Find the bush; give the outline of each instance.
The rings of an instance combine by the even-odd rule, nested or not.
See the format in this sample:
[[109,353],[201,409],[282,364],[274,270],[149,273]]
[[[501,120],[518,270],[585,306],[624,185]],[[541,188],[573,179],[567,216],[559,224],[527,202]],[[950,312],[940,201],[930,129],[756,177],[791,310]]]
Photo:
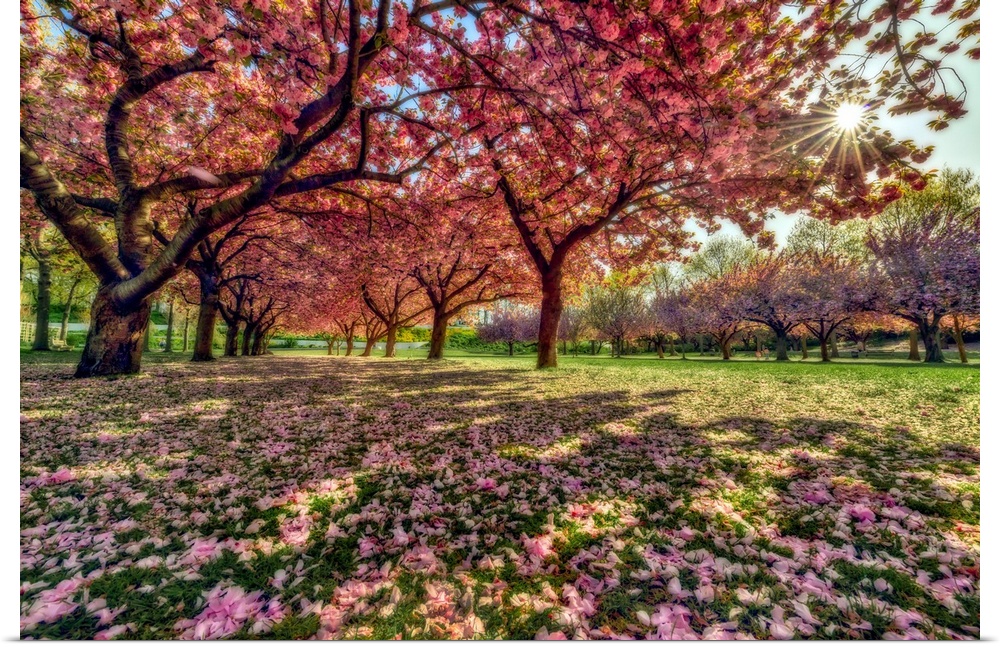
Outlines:
[[425,342],[430,340],[430,330],[426,328],[410,327],[400,328],[397,332],[397,342],[403,343],[420,342]]
[[[506,355],[508,351],[507,344],[502,342],[490,343],[483,341],[474,330],[451,329],[448,334],[445,349],[456,349],[468,351]],[[523,343],[519,342],[514,345],[515,354],[534,352],[535,343]]]
[[65,340],[67,345],[75,347],[81,348],[85,345],[86,339],[86,334],[80,333],[70,333],[68,332]]

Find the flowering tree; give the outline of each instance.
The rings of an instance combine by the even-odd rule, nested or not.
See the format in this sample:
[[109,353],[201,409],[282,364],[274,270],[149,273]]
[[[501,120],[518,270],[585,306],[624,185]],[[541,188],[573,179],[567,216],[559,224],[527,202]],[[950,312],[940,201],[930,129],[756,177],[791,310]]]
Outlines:
[[611,341],[612,356],[622,357],[624,342],[641,334],[649,327],[649,310],[641,288],[623,283],[619,277],[613,277],[603,285],[586,290],[584,307],[587,321],[592,329]]
[[507,345],[509,357],[514,355],[514,344],[532,341],[536,338],[538,321],[538,313],[536,309],[523,305],[507,303],[492,310],[488,321],[476,327],[477,335],[484,341],[488,343],[503,343]]
[[941,321],[947,314],[974,315],[979,313],[979,184],[970,171],[945,170],[939,178],[934,179],[924,191],[911,193],[872,223],[868,244],[877,259],[876,277],[882,287],[884,311],[900,317],[915,324],[925,347],[925,362],[944,362],[939,336]]
[[667,289],[658,291],[654,295],[651,307],[651,312],[658,326],[675,335],[680,342],[682,359],[686,359],[686,345],[700,329],[700,315],[695,303],[692,290],[688,285],[679,283]]
[[853,316],[840,327],[848,339],[858,344],[861,351],[865,351],[868,340],[877,332],[905,332],[905,322],[896,317],[876,312],[861,312]]
[[833,255],[813,254],[801,255],[798,272],[798,283],[803,298],[800,311],[802,325],[820,341],[821,361],[830,362],[830,341],[838,327],[859,313],[876,309],[876,296],[871,284],[852,261]]
[[714,279],[706,279],[692,285],[692,297],[689,304],[697,314],[698,330],[709,335],[720,348],[723,360],[731,360],[731,342],[747,325],[746,317],[748,306],[748,299],[742,294],[737,279],[737,274],[734,270]]
[[578,353],[579,340],[589,331],[589,324],[586,311],[583,307],[576,305],[568,305],[563,309],[560,321],[559,332],[559,339],[563,342],[565,355],[566,350],[565,346],[567,341],[572,343],[572,353],[575,358]]
[[[950,45],[931,51],[940,35],[923,34],[909,43],[901,36],[927,12],[948,12],[962,39],[977,40],[976,3],[822,2],[798,0],[802,11],[790,19],[781,1],[655,0],[647,6],[613,2],[460,0],[424,3],[292,0],[280,2],[46,0],[22,4],[20,183],[100,280],[78,376],[135,372],[139,365],[151,296],[178,272],[204,237],[266,207],[319,191],[318,201],[349,183],[401,183],[447,146],[464,162],[454,178],[500,197],[542,284],[538,366],[553,366],[566,262],[584,250],[616,264],[667,254],[689,241],[681,225],[692,216],[711,228],[719,217],[737,222],[747,233],[762,235],[764,213],[771,209],[806,209],[834,219],[876,212],[900,195],[900,181],[920,186],[922,177],[899,163],[927,156],[883,131],[836,125],[836,106],[862,100],[901,112],[929,109],[938,128],[962,113],[962,95],[948,90],[942,58],[955,50]],[[863,47],[867,55],[889,54],[887,73],[869,81],[835,58],[877,26],[882,30]],[[190,214],[172,207],[193,198],[199,203]],[[978,41],[963,49],[978,57]]]
[[[434,6],[407,8],[388,0],[368,4],[353,0],[228,3],[202,2],[105,2],[78,0],[66,2],[21,3],[22,41],[21,184],[95,274],[101,283],[93,306],[91,331],[76,375],[84,376],[138,371],[151,295],[183,268],[188,257],[206,236],[278,199],[358,180],[400,182],[447,142],[454,120],[435,121],[435,103],[470,85],[460,72],[449,74],[451,58],[438,57],[426,31],[406,29],[408,22],[431,19],[437,11]],[[199,209],[179,218],[172,215],[171,202],[197,196]],[[113,224],[110,237],[97,223],[103,219]],[[160,247],[154,245],[156,229],[167,241]]]
[[525,295],[530,281],[521,251],[510,238],[501,221],[494,216],[493,203],[458,199],[430,200],[428,194],[441,195],[450,188],[433,181],[412,199],[408,215],[416,221],[416,226],[408,227],[404,234],[410,254],[410,273],[424,291],[431,308],[432,327],[428,359],[442,359],[449,321],[470,307]]
[[775,335],[776,360],[788,362],[788,336],[790,331],[806,317],[806,307],[811,300],[800,277],[800,260],[784,253],[759,257],[735,276],[746,298],[745,316],[747,320],[767,326]]
[[[750,234],[763,234],[763,214],[772,209],[807,209],[816,216],[837,219],[874,213],[899,196],[898,181],[920,183],[920,175],[896,164],[911,157],[917,161],[929,154],[895,142],[885,131],[858,133],[854,125],[838,126],[833,106],[848,102],[847,91],[864,85],[849,68],[838,68],[835,76],[825,74],[837,55],[877,24],[890,23],[894,34],[870,44],[876,50],[899,41],[899,22],[916,17],[885,2],[886,11],[864,12],[855,3],[803,3],[803,15],[789,21],[778,2],[713,2],[655,2],[647,9],[628,4],[557,2],[543,8],[514,6],[511,12],[527,18],[516,34],[530,46],[487,57],[492,76],[519,75],[531,86],[532,93],[498,95],[467,109],[474,118],[493,108],[480,134],[487,172],[484,192],[498,191],[541,280],[542,294],[538,366],[554,366],[557,325],[562,305],[562,279],[568,258],[581,249],[634,261],[689,244],[681,223],[692,217],[712,228],[718,218],[730,218]],[[903,111],[927,107],[957,116],[961,102],[950,96],[947,108],[928,100],[936,77],[887,74],[866,90]],[[826,105],[809,104],[812,90],[827,95]],[[915,101],[909,88],[916,81],[922,85]],[[888,181],[869,182],[871,170]],[[907,54],[899,60],[908,71]]]

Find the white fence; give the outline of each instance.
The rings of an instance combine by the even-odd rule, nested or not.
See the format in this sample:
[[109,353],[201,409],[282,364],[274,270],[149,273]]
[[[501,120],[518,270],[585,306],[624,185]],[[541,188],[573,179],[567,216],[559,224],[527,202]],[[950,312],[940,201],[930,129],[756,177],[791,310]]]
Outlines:
[[[36,325],[35,322],[30,322],[20,321],[20,342],[31,343],[34,339]],[[89,324],[83,323],[67,323],[67,333],[87,333],[89,330]],[[60,325],[49,323],[50,338],[57,338],[60,329]],[[154,329],[159,330],[166,330],[167,326],[164,324],[153,324]]]

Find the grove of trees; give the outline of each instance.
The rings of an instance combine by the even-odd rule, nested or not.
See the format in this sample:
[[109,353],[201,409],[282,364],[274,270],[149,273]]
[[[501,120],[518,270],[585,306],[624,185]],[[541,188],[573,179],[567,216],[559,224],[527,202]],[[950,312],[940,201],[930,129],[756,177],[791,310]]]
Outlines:
[[[950,56],[979,57],[978,2],[876,0],[653,0],[647,3],[508,0],[361,0],[209,1],[44,0],[21,3],[21,97],[20,160],[22,255],[36,279],[37,348],[45,349],[54,274],[66,316],[87,295],[90,326],[77,377],[138,372],[154,301],[167,304],[170,351],[176,318],[197,306],[192,359],[211,360],[217,321],[226,324],[224,355],[261,355],[279,330],[323,335],[332,345],[364,336],[366,356],[383,337],[390,357],[402,327],[430,323],[430,359],[442,358],[449,323],[475,309],[499,306],[478,332],[488,340],[537,343],[537,367],[555,367],[559,340],[578,343],[588,328],[620,354],[627,340],[648,337],[660,353],[699,336],[711,337],[727,359],[735,339],[751,325],[771,330],[779,359],[787,359],[790,341],[807,329],[829,360],[838,332],[859,339],[902,320],[916,329],[930,362],[941,361],[940,330],[974,325],[979,311],[979,181],[965,171],[921,172],[930,151],[871,122],[874,112],[926,114],[934,130],[963,115],[964,87],[945,60]],[[782,251],[775,251],[765,222],[774,211],[807,216]],[[689,222],[714,232],[725,219],[756,242],[716,238],[698,251]],[[857,123],[843,124],[843,107],[866,107]],[[866,77],[868,60],[883,72]]]

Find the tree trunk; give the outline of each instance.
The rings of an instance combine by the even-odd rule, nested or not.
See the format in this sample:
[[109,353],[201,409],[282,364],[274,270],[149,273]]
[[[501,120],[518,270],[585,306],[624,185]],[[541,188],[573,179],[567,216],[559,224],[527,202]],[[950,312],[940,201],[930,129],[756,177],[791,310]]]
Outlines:
[[789,361],[788,350],[788,342],[787,331],[777,328],[778,329],[773,329],[776,335],[775,349],[776,353],[776,361]]
[[37,259],[38,267],[38,283],[35,334],[32,349],[45,351],[49,349],[49,319],[51,303],[51,265],[46,257]]
[[65,341],[68,328],[68,325],[76,290],[80,282],[80,279],[76,279],[72,284],[68,294],[59,333],[59,339]]
[[267,330],[258,328],[254,330],[250,355],[255,356],[262,356],[266,350]]
[[233,357],[237,356],[239,331],[239,321],[236,320],[231,323],[227,323],[226,335],[224,349],[224,356],[229,357]]
[[164,353],[172,353],[174,316],[174,304],[172,299],[168,305],[168,310],[167,325],[165,339],[165,344]]
[[909,335],[909,351],[908,360],[913,361],[919,361],[921,360],[918,347],[918,330],[915,328],[910,330]]
[[244,327],[241,349],[241,356],[251,356],[251,349],[253,338],[255,334],[255,327],[251,323],[247,322]]
[[443,352],[447,334],[448,316],[442,307],[434,313],[428,357],[429,360],[436,360],[443,359]]
[[363,357],[367,357],[371,356],[372,350],[374,346],[378,339],[366,338],[364,350],[361,355]]
[[722,359],[726,361],[731,360],[730,339],[725,339],[720,342],[720,347],[722,355]]
[[182,352],[185,353],[188,351],[189,341],[189,308],[185,308],[184,323],[183,335],[182,340]]
[[830,337],[830,349],[831,357],[835,358],[839,358],[839,351],[837,343],[837,332],[831,332]]
[[514,342],[513,342],[507,341],[509,342],[506,342],[508,346],[508,356],[513,357],[514,355]]
[[830,362],[829,348],[828,341],[829,335],[822,334],[825,332],[821,329],[819,334],[816,336],[820,339],[821,361],[824,362]]
[[590,341],[591,350],[590,355],[595,355],[596,344],[594,340]]
[[800,337],[801,355],[803,360],[808,359],[809,357],[807,343],[807,337],[804,332]]
[[669,337],[669,356],[673,357],[677,355],[675,344],[673,337]]
[[110,295],[112,286],[106,286],[99,289],[91,307],[91,323],[82,356],[74,377],[86,377],[135,373],[139,371],[145,336],[148,329],[151,301],[147,298],[134,305],[122,306],[114,303]]
[[665,358],[664,349],[664,345],[660,340],[655,341],[655,345],[659,360]]
[[954,337],[955,339],[959,354],[961,363],[967,364],[968,360],[963,339],[961,327],[959,323],[957,315],[953,315],[952,317]]
[[335,340],[332,336],[326,340],[327,346],[327,356],[333,356],[333,351]]
[[919,325],[919,332],[925,348],[925,352],[924,363],[941,363],[945,362],[942,350],[940,346],[939,331],[939,320],[936,316],[932,323],[924,322]]
[[395,357],[395,347],[397,330],[397,326],[393,325],[387,329],[386,338],[386,345],[384,355],[384,357],[389,358]]
[[145,331],[143,338],[143,346],[144,350],[151,350],[151,332],[152,324],[150,320]]
[[346,342],[345,353],[345,357],[352,355],[354,347],[354,342],[353,333],[347,336]]
[[213,360],[213,344],[214,340],[216,315],[219,299],[219,290],[214,276],[199,276],[200,288],[200,300],[198,317],[196,323],[194,347],[192,361],[208,361]]
[[554,266],[550,266],[550,270],[542,276],[542,297],[540,309],[540,320],[537,351],[537,368],[557,368],[556,342],[558,333],[558,326],[563,306],[561,295],[561,264]]

